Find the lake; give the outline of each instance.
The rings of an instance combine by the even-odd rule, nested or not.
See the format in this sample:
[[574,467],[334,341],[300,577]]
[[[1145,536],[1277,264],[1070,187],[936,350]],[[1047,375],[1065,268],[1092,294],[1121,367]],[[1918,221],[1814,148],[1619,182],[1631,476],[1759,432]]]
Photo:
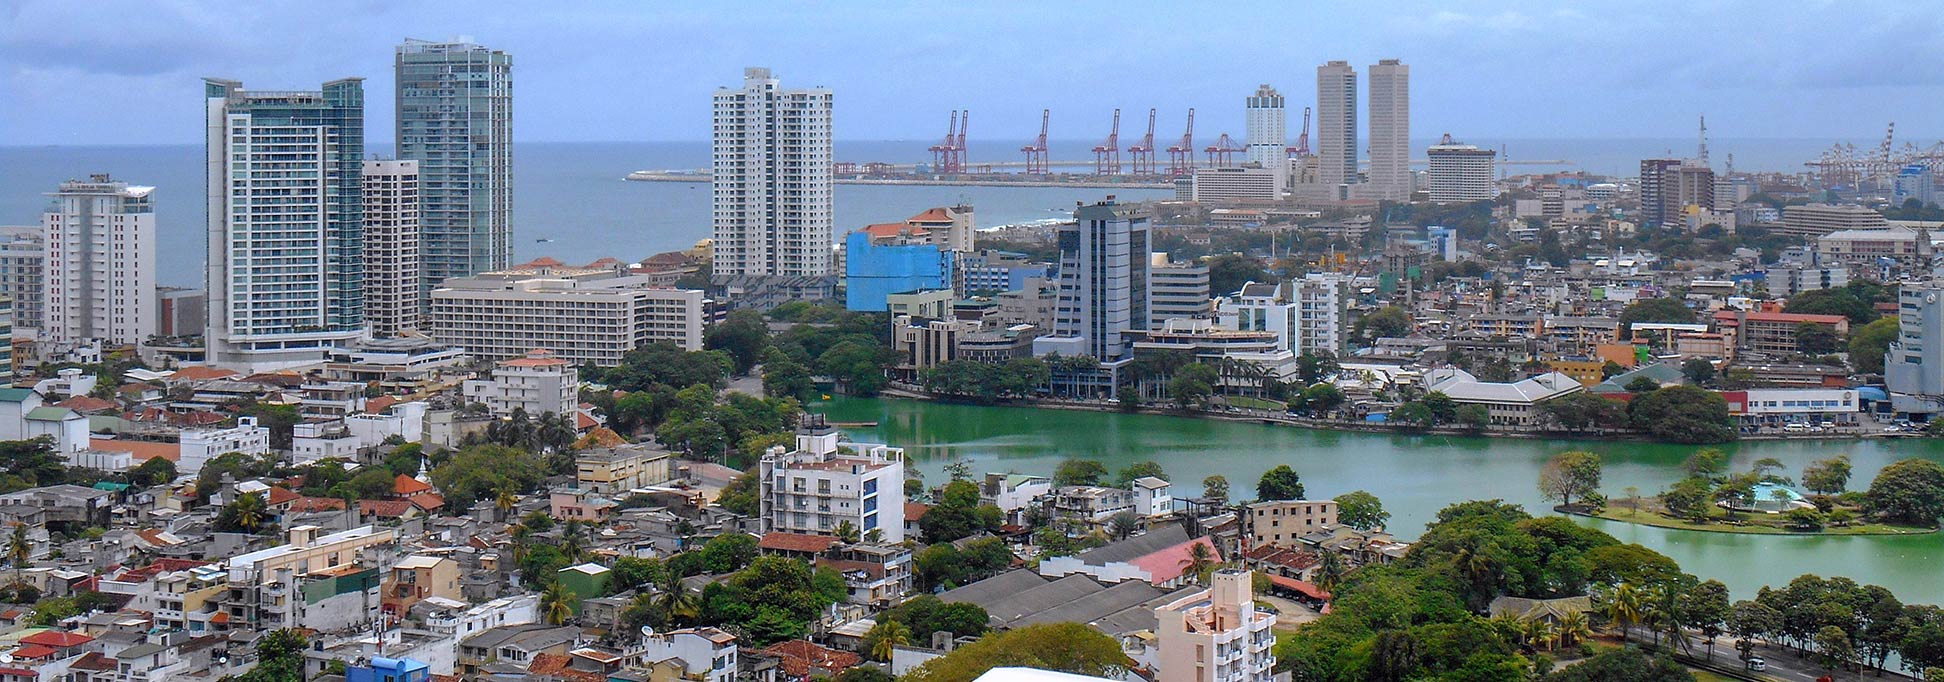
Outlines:
[[[1114,471],[1135,462],[1154,459],[1170,474],[1182,496],[1199,495],[1202,478],[1219,473],[1230,481],[1234,499],[1253,498],[1256,479],[1268,468],[1287,463],[1299,473],[1310,498],[1327,498],[1361,488],[1379,496],[1392,516],[1390,528],[1401,537],[1415,537],[1443,506],[1464,500],[1502,498],[1536,514],[1550,513],[1536,486],[1539,469],[1551,455],[1570,448],[1599,452],[1604,462],[1603,492],[1614,497],[1630,485],[1652,495],[1683,476],[1679,466],[1695,447],[1633,442],[1580,442],[1337,432],[1183,417],[934,403],[908,400],[840,398],[811,407],[840,422],[880,422],[876,428],[847,428],[853,439],[902,446],[932,486],[944,480],[943,465],[954,460],[968,462],[973,473],[1010,472],[1050,475],[1062,458],[1096,458]],[[1692,532],[1581,518],[1577,521],[1669,555],[1690,573],[1728,583],[1737,598],[1750,598],[1761,585],[1781,585],[1801,574],[1842,575],[1889,588],[1906,602],[1944,603],[1944,534],[1859,537],[1804,537]],[[1944,440],[1756,441],[1726,445],[1735,470],[1747,470],[1755,460],[1772,456],[1789,467],[1782,475],[1795,476],[1811,461],[1846,453],[1853,461],[1852,489],[1864,489],[1880,468],[1899,459],[1917,457],[1944,462]]]

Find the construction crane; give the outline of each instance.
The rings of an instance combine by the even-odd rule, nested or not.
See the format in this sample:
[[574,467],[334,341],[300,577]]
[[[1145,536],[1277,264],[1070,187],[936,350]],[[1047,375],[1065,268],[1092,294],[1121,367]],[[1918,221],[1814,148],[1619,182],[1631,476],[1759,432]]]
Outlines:
[[1042,124],[1039,134],[1033,143],[1019,149],[1025,153],[1025,173],[1029,175],[1044,175],[1049,173],[1048,162],[1048,126],[1050,119],[1050,109],[1043,109],[1042,116]]
[[1232,165],[1232,155],[1246,150],[1246,148],[1236,144],[1225,131],[1219,137],[1215,144],[1204,148],[1210,167],[1220,168]]
[[1113,121],[1110,133],[1103,144],[1095,146],[1092,150],[1096,155],[1096,174],[1103,175],[1120,173],[1120,162],[1118,142],[1118,133],[1120,118],[1120,109],[1116,108],[1113,115]]
[[[960,130],[961,111],[955,110],[951,114],[950,125],[942,143],[927,148],[934,154],[934,172],[941,174],[955,174],[964,171],[962,150],[963,136]],[[969,123],[969,112],[964,112],[968,121]]]
[[954,145],[956,156],[954,164],[954,172],[963,174],[966,170],[968,163],[968,149],[966,137],[969,126],[969,110],[961,110],[961,121]]
[[1185,131],[1177,145],[1171,146],[1167,150],[1170,155],[1170,161],[1169,174],[1175,176],[1182,176],[1191,175],[1193,171],[1195,150],[1193,142],[1193,135],[1195,110],[1191,107],[1188,111]]
[[1156,171],[1154,132],[1156,120],[1156,109],[1151,108],[1147,127],[1143,138],[1136,144],[1128,148],[1131,158],[1133,174],[1139,176],[1153,175]]
[[1286,152],[1290,158],[1298,158],[1310,156],[1311,152],[1309,145],[1309,126],[1311,115],[1311,107],[1304,107],[1302,123],[1295,145],[1286,148]]

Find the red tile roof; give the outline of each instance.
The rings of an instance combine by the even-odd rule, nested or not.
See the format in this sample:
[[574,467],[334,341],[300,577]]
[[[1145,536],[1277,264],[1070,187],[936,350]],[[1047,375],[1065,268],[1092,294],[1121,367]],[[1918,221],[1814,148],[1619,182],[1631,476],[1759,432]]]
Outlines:
[[32,644],[56,648],[68,648],[85,644],[94,640],[94,638],[85,634],[54,630],[46,630],[23,637],[19,641],[24,644]]
[[1149,573],[1151,582],[1155,584],[1165,584],[1178,578],[1186,572],[1191,552],[1191,547],[1196,544],[1203,544],[1209,547],[1212,556],[1218,564],[1223,560],[1220,551],[1208,537],[1202,536],[1144,556],[1135,558],[1128,562]]
[[573,656],[548,653],[534,654],[528,666],[528,673],[532,675],[550,676],[573,682],[607,682],[607,676],[601,673],[572,669]]
[[117,404],[111,401],[84,395],[77,395],[56,403],[56,406],[63,407],[86,414],[112,411],[118,408]]
[[414,495],[427,492],[431,492],[435,489],[431,485],[404,474],[398,474],[394,480],[394,494],[403,497]]
[[924,514],[930,510],[930,505],[914,502],[906,502],[903,509],[904,517],[907,522],[915,521],[921,518]]
[[407,499],[414,506],[424,511],[429,511],[443,507],[444,501],[441,495],[429,492],[411,496]]
[[910,227],[904,223],[884,223],[868,225],[862,230],[871,238],[882,238],[898,236],[907,232]]
[[1307,582],[1276,575],[1268,575],[1269,579],[1273,585],[1298,592],[1313,599],[1324,601],[1329,601],[1332,597],[1330,592],[1323,590],[1319,587]]
[[272,486],[268,492],[267,500],[267,504],[271,506],[281,505],[299,499],[303,496],[286,488],[279,486]]
[[206,366],[193,366],[180,369],[169,375],[168,379],[172,381],[200,381],[217,379],[226,377],[237,376],[237,372],[231,370]]
[[337,511],[346,509],[345,500],[338,498],[304,496],[292,502],[289,507],[285,509],[285,513],[291,514],[324,511]]
[[56,649],[41,645],[30,645],[22,646],[11,653],[12,657],[17,660],[35,660],[53,657],[60,652]]
[[949,222],[951,218],[942,207],[933,207],[919,214],[913,216],[907,221],[916,223],[923,222]]
[[801,678],[811,675],[813,671],[832,675],[861,664],[863,660],[858,654],[826,648],[804,640],[789,640],[763,649],[761,653],[778,658],[784,673],[792,677]]
[[100,652],[90,652],[69,664],[69,668],[101,672],[117,670],[117,661]]
[[405,500],[359,500],[358,505],[361,516],[367,514],[387,518],[393,518],[402,517],[413,510],[413,504]]
[[767,550],[812,553],[822,552],[838,542],[838,537],[780,532],[771,532],[763,536],[759,541],[759,548]]
[[179,461],[181,448],[177,443],[98,438],[90,438],[90,447],[101,452],[128,452],[135,461],[142,462],[158,457],[174,462]]
[[392,396],[380,396],[380,397],[369,399],[366,403],[365,412],[369,414],[381,414],[392,405],[397,404],[400,400]]

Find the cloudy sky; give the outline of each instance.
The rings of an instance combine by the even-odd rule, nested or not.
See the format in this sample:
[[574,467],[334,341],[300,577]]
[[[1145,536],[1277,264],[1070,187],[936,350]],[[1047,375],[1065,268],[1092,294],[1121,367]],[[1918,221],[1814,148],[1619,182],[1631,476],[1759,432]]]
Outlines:
[[1901,139],[1937,139],[1944,102],[1944,13],[1921,2],[1870,2],[1648,0],[1624,3],[1395,1],[1383,3],[1291,1],[1249,3],[977,1],[921,2],[525,2],[0,0],[0,145],[197,143],[201,138],[200,80],[204,75],[237,78],[253,89],[315,89],[322,80],[366,76],[370,139],[391,139],[391,49],[401,39],[467,36],[515,55],[516,137],[524,141],[703,140],[708,134],[709,92],[739,80],[742,66],[770,65],[788,86],[824,85],[836,90],[840,139],[918,139],[941,135],[951,108],[974,111],[973,138],[1023,141],[1036,132],[1040,109],[1053,108],[1055,139],[1102,136],[1112,109],[1161,109],[1160,137],[1178,137],[1182,111],[1198,107],[1198,137],[1241,132],[1241,101],[1259,83],[1273,83],[1299,107],[1314,100],[1314,66],[1328,59],[1347,59],[1362,73],[1379,58],[1399,57],[1412,66],[1414,137],[1629,138],[1689,136],[1697,114],[1706,114],[1715,137],[1872,138],[1894,119]]

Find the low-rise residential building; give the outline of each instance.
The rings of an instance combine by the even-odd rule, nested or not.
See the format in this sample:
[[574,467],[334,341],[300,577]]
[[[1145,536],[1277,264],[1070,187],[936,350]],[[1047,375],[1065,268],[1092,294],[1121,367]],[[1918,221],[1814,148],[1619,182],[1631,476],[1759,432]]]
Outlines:
[[1259,502],[1246,506],[1244,524],[1251,546],[1268,545],[1292,547],[1298,544],[1302,536],[1334,527],[1338,522],[1338,504],[1331,500],[1279,500]]
[[786,451],[780,445],[762,456],[758,465],[761,531],[835,535],[845,524],[870,541],[898,544],[904,540],[904,450],[887,445],[842,442],[838,432],[820,415],[806,415],[797,431],[795,450]]
[[1000,509],[1011,523],[1019,523],[1027,509],[1037,506],[1038,500],[1053,490],[1052,480],[1044,476],[1010,473],[989,473],[985,475],[980,487],[982,504],[990,504]]
[[576,455],[576,478],[581,488],[603,494],[625,495],[630,490],[661,484],[672,479],[672,455],[668,452],[643,445],[626,445],[616,447],[579,451]]
[[[1718,331],[1737,349],[1762,353],[1789,355],[1811,352],[1804,348],[1799,333],[1804,325],[1821,326],[1833,334],[1832,343],[1846,339],[1850,328],[1849,319],[1842,315],[1832,315],[1733,310],[1723,310],[1715,312],[1713,319]],[[1817,352],[1834,352],[1835,348],[1827,348]]]
[[494,416],[509,418],[517,409],[534,418],[549,413],[565,416],[573,415],[578,404],[579,373],[566,359],[556,356],[551,350],[536,349],[526,352],[525,357],[501,361],[496,365],[489,378],[465,381],[464,390],[466,400],[484,404]]
[[1191,537],[1182,526],[1171,524],[1070,556],[1043,558],[1037,569],[1040,575],[1050,577],[1084,574],[1100,581],[1110,583],[1138,580],[1160,587],[1175,587],[1194,580],[1195,576],[1188,571],[1191,556],[1200,550],[1192,549],[1196,545],[1205,545],[1207,557],[1214,563],[1222,562],[1221,553],[1208,536]]
[[1156,609],[1158,619],[1159,667],[1157,679],[1161,682],[1268,682],[1275,678],[1271,670],[1276,660],[1272,650],[1275,640],[1270,630],[1277,620],[1276,614],[1256,610],[1252,587],[1253,575],[1250,571],[1230,568],[1215,571],[1208,589],[1186,595]]
[[641,661],[650,665],[673,661],[681,670],[683,679],[695,682],[729,682],[735,678],[738,670],[737,637],[714,627],[699,627],[657,632],[645,628],[640,645]]
[[501,662],[519,666],[523,669],[539,654],[564,654],[586,642],[580,628],[530,623],[495,627],[464,638],[459,644],[454,672],[469,679],[481,675],[488,664]]
[[393,565],[382,584],[381,611],[388,617],[399,617],[421,601],[435,597],[463,602],[464,596],[460,586],[461,568],[457,560],[447,557],[416,555],[404,559]]
[[911,550],[900,545],[876,543],[840,543],[827,548],[815,558],[813,563],[818,567],[829,568],[838,572],[846,582],[848,603],[880,608],[887,608],[901,603],[912,588]]
[[1043,498],[1043,505],[1049,518],[1075,522],[1085,527],[1105,525],[1114,515],[1134,512],[1134,495],[1131,490],[1098,486],[1063,486]]

